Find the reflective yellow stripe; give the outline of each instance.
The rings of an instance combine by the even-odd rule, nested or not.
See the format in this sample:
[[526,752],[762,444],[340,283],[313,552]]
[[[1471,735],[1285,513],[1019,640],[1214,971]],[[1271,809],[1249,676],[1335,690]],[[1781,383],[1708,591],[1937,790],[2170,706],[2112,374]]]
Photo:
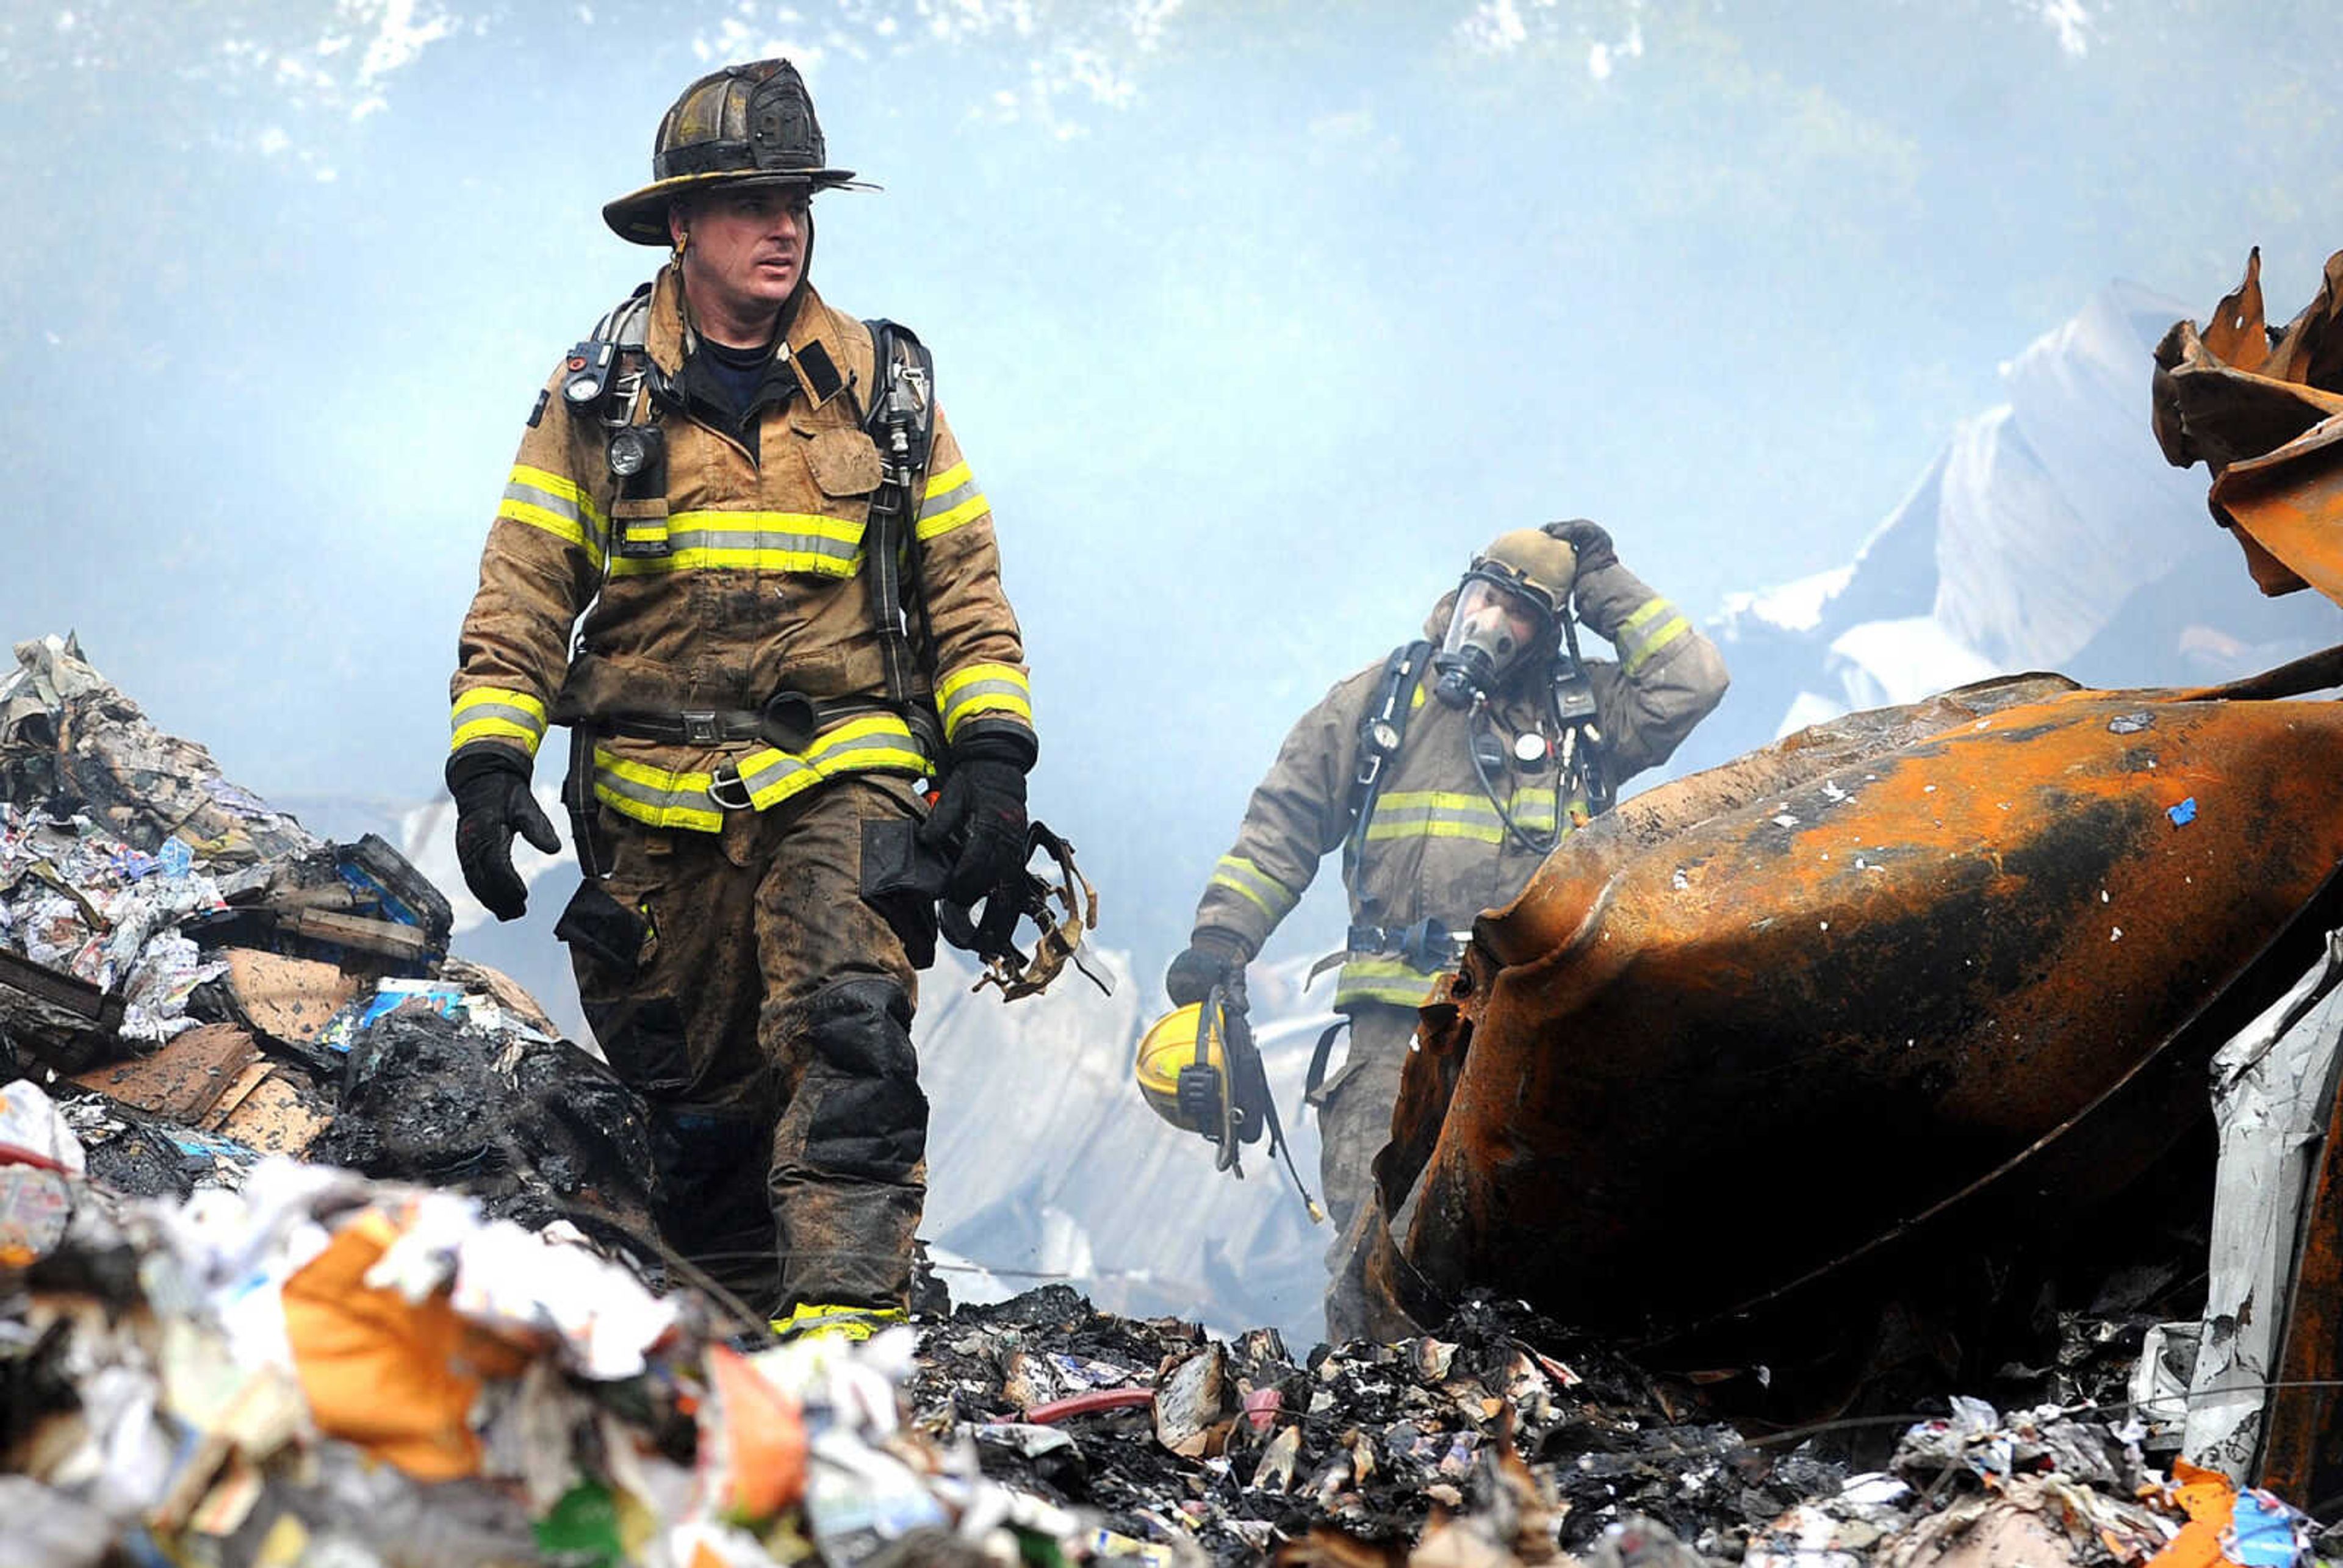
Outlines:
[[1256,905],[1274,922],[1282,921],[1296,904],[1299,896],[1247,858],[1232,855],[1221,857],[1209,884],[1232,890]]
[[1623,673],[1633,675],[1659,652],[1690,629],[1688,618],[1680,615],[1664,624],[1623,661]]
[[737,569],[845,578],[853,576],[860,567],[865,524],[813,514],[699,510],[671,514],[665,523],[669,551],[665,556],[616,557],[611,562],[612,577],[659,575],[690,569]]
[[989,513],[989,500],[980,493],[936,516],[920,518],[914,528],[917,539],[926,542]]
[[545,492],[549,497],[580,509],[587,516],[598,521],[602,516],[585,490],[573,480],[562,475],[528,465],[515,464],[511,471],[509,483]]
[[[907,724],[897,714],[879,713],[850,719],[822,731],[801,755],[763,746],[740,755],[732,764],[752,809],[762,811],[793,798],[824,779],[850,772],[879,771],[924,774],[930,766]],[[624,815],[656,827],[716,831],[722,827],[722,811],[709,795],[715,776],[703,771],[674,771],[619,758],[598,745],[594,755],[596,796]]]
[[1403,838],[1463,839],[1493,844],[1503,841],[1504,835],[1502,819],[1487,799],[1476,794],[1440,791],[1393,791],[1380,797],[1363,838],[1371,842]]
[[822,1304],[800,1304],[787,1316],[768,1320],[773,1332],[785,1339],[799,1335],[835,1337],[855,1342],[866,1340],[876,1331],[908,1321],[904,1310],[894,1308],[863,1308]]
[[578,485],[561,475],[526,465],[516,465],[512,469],[497,516],[543,531],[585,550],[597,567],[600,564],[608,528],[602,514]]
[[967,463],[962,460],[931,477],[926,485],[914,531],[918,540],[926,541],[975,519],[989,511],[989,503],[975,483]]
[[516,740],[533,759],[547,729],[544,704],[527,692],[480,686],[468,689],[456,698],[451,707],[451,752],[479,740],[493,739]]
[[543,731],[502,719],[482,718],[457,726],[451,737],[450,749],[452,752],[480,740],[490,739],[506,739],[516,740],[533,758],[542,739]]
[[1362,1000],[1406,1007],[1419,1007],[1438,986],[1439,977],[1413,970],[1402,960],[1382,957],[1357,957],[1346,962],[1341,970],[1332,1004],[1337,1010]]
[[500,502],[497,515],[499,519],[514,521],[546,532],[570,545],[583,548],[597,568],[601,564],[602,549],[598,539],[588,536],[583,525],[577,519],[561,516],[543,508],[508,498]]
[[936,702],[947,739],[953,739],[962,722],[981,713],[1008,714],[1031,725],[1033,719],[1028,677],[1015,666],[980,661],[959,668],[942,678],[937,689]]
[[1525,829],[1540,829],[1553,827],[1557,819],[1557,791],[1550,787],[1521,790],[1508,804],[1508,809],[1517,823]]
[[1380,798],[1380,804],[1403,810],[1424,809],[1452,810],[1478,810],[1485,813],[1491,809],[1487,800],[1477,792],[1426,791],[1388,791]]
[[829,778],[850,771],[926,772],[928,764],[907,724],[895,714],[875,714],[846,721],[821,733],[805,753],[799,755],[764,747],[741,758],[736,766],[753,807],[762,811]]
[[1670,608],[1669,601],[1663,598],[1655,597],[1640,607],[1623,620],[1619,628],[1623,633],[1634,631]]
[[1422,822],[1372,825],[1366,838],[1376,842],[1398,838],[1417,837],[1428,839],[1459,839],[1491,844],[1502,843],[1504,834],[1499,824],[1447,820],[1429,820]]
[[[1503,817],[1484,796],[1457,792],[1437,791],[1393,791],[1380,798],[1364,836],[1369,842],[1411,838],[1463,839],[1494,845],[1507,841]],[[1523,788],[1505,808],[1523,832],[1539,832],[1554,828],[1559,821],[1559,804],[1553,786]]]
[[675,828],[710,832],[721,830],[722,814],[707,794],[713,777],[706,773],[670,771],[619,759],[598,746],[594,754],[594,794],[623,815],[655,828]]
[[1623,655],[1622,673],[1631,675],[1690,629],[1690,623],[1665,598],[1656,597],[1638,608],[1621,623],[1614,641]]
[[532,719],[541,727],[545,723],[546,710],[542,702],[530,694],[517,690],[483,686],[470,689],[453,699],[452,711],[459,715],[482,706],[495,706],[513,709]]

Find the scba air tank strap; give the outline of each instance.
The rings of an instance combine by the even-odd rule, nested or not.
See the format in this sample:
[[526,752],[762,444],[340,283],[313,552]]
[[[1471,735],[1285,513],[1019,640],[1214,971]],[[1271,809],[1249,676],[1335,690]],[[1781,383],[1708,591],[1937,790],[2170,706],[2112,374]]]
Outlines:
[[871,499],[864,538],[871,611],[882,657],[886,696],[920,734],[930,756],[941,757],[943,749],[933,710],[934,671],[916,517],[931,459],[935,415],[932,356],[911,330],[883,317],[866,321],[873,344],[873,385],[864,410],[863,428],[880,451],[882,478]]
[[1413,696],[1428,666],[1433,644],[1421,639],[1396,647],[1387,658],[1375,697],[1359,724],[1356,766],[1346,804],[1352,822],[1349,836],[1353,852],[1361,843],[1376,799],[1396,763],[1413,702]]

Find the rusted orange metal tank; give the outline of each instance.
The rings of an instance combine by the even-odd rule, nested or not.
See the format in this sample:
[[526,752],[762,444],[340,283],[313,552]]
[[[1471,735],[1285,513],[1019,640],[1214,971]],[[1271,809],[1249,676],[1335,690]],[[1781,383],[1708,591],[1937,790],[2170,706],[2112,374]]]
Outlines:
[[2209,1001],[2250,1002],[2240,978],[2268,971],[2273,997],[2309,961],[2275,953],[2343,860],[2343,705],[2197,692],[2083,690],[2056,677],[2019,677],[1827,725],[1635,799],[1565,841],[1512,906],[1483,916],[1449,997],[1427,1008],[1421,1050],[1410,1062],[1363,1253],[1370,1292],[1392,1326],[1475,1285],[1526,1299],[1555,1318],[1609,1332],[1694,1322],[1785,1288],[1959,1193],[2054,1134],[2003,1181],[2002,1201],[2075,1206],[2132,1180],[2207,1109],[2203,1067],[2233,1020],[2207,1015]]

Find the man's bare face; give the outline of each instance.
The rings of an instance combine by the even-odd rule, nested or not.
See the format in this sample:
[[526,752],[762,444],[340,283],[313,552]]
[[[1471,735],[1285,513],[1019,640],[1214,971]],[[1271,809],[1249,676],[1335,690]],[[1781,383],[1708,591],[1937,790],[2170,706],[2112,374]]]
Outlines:
[[679,239],[688,238],[682,259],[685,286],[697,311],[704,317],[725,323],[769,322],[803,277],[810,232],[809,193],[800,186],[753,186],[720,190],[698,198],[670,214],[670,232]]

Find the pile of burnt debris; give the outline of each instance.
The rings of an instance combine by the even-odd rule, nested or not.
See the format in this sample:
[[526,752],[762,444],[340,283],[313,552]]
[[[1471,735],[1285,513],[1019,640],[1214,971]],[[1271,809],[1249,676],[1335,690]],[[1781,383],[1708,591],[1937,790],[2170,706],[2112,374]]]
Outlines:
[[0,684],[0,1080],[37,1075],[58,1095],[95,1179],[127,1194],[186,1197],[198,1184],[232,1186],[262,1156],[309,1157],[375,1176],[466,1184],[496,1212],[540,1225],[558,1218],[642,1236],[649,1171],[647,1136],[633,1101],[597,1058],[563,1040],[535,1000],[501,974],[447,955],[451,922],[447,899],[381,838],[327,844],[222,775],[204,749],[160,732],[67,641],[53,638],[17,648],[17,668]]
[[2275,1498],[2178,1462],[2168,1479],[2145,1452],[2157,1434],[2123,1399],[2137,1324],[2077,1318],[2066,1322],[2059,1378],[2076,1400],[2005,1416],[1976,1398],[1935,1401],[1936,1412],[1819,1423],[1765,1433],[1718,1418],[1702,1380],[1661,1377],[1514,1304],[1473,1299],[1436,1332],[1392,1344],[1322,1345],[1297,1361],[1272,1331],[1255,1331],[1224,1344],[1173,1319],[1136,1322],[1098,1313],[1068,1287],[1051,1285],[993,1306],[966,1307],[928,1330],[909,1392],[923,1431],[973,1435],[987,1475],[1067,1505],[1097,1510],[1108,1533],[1140,1543],[1197,1544],[1212,1559],[1357,1568],[1548,1563],[1800,1565],[2163,1563],[2308,1563],[2317,1557],[2317,1526]]
[[2171,1307],[2151,1277],[2051,1326],[2055,1350],[1977,1388],[2023,1414],[1955,1396],[1792,1426],[1752,1419],[1763,1366],[1666,1376],[1509,1303],[1475,1297],[1431,1334],[1296,1352],[1266,1329],[1219,1341],[1188,1322],[1105,1315],[1063,1283],[954,1312],[935,1290],[917,1326],[869,1342],[778,1344],[663,1255],[647,1221],[655,1181],[641,1107],[504,976],[449,956],[446,900],[379,839],[331,845],[224,779],[203,749],[159,733],[65,641],[25,644],[0,690],[0,1564],[346,1564],[728,1565],[1232,1562],[1493,1568],[1517,1563],[2309,1563],[2318,1527],[2271,1495],[2181,1463],[2152,1335]]

